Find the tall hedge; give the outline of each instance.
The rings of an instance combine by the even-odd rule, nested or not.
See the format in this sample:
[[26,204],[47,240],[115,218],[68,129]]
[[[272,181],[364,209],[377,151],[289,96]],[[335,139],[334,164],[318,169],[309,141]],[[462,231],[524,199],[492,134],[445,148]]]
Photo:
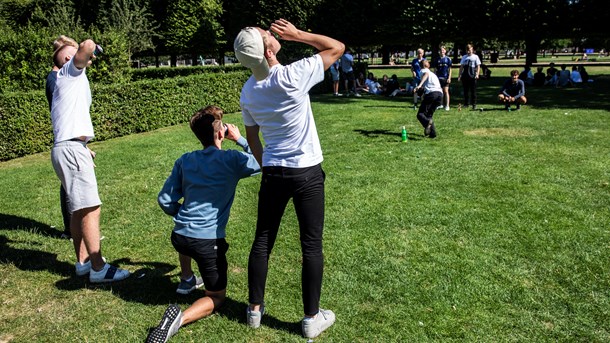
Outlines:
[[[54,33],[53,28],[41,27],[30,25],[24,27],[17,31],[5,25],[0,25],[0,93],[19,91],[29,91],[43,88],[46,77],[53,65],[52,57],[53,53],[53,42],[59,35]],[[78,42],[90,38],[103,46],[105,53],[88,68],[88,76],[90,80],[111,83],[130,80],[129,57],[127,47],[127,38],[124,33],[110,30],[103,32],[93,28],[87,33],[74,33],[80,36],[75,36],[68,32],[63,33],[74,38]]]
[[[91,114],[97,141],[136,133],[143,132],[187,121],[195,110],[210,104],[218,105],[227,112],[239,111],[239,97],[241,88],[249,76],[248,71],[237,71],[228,73],[203,74],[160,80],[144,80],[112,85],[92,84],[92,101]],[[48,105],[43,91],[32,91],[21,93],[11,93],[0,95],[0,160],[6,160],[30,154],[49,150],[52,145],[53,138]]]

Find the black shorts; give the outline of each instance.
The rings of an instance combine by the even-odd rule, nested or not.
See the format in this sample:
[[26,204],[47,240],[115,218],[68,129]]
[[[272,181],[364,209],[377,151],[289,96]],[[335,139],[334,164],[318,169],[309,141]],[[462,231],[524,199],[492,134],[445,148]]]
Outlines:
[[443,78],[439,78],[438,77],[441,88],[444,88],[448,86],[449,84],[447,83],[447,79]]
[[190,257],[195,260],[197,264],[206,289],[210,291],[221,291],[227,288],[227,272],[228,266],[226,256],[229,246],[224,238],[218,239],[200,239],[188,237],[172,232],[171,239],[172,244],[179,253]]
[[349,71],[351,72],[342,72],[342,76],[344,80],[353,81],[355,80],[355,76],[353,71]]

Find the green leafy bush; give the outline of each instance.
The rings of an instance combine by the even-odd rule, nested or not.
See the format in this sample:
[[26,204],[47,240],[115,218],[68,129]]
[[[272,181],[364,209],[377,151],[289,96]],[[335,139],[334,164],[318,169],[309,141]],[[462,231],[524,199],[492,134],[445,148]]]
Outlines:
[[[187,121],[195,110],[210,104],[218,105],[228,113],[238,111],[240,90],[251,73],[244,71],[227,73],[203,74],[159,80],[146,80],[107,85],[96,83],[92,84],[93,103],[91,109],[91,115],[97,140],[104,140],[125,135],[153,130]],[[53,137],[48,106],[43,90],[42,91],[18,92],[0,95],[0,160],[6,160],[47,150],[52,146]]]
[[0,38],[0,69],[0,93],[18,90],[22,90],[41,89],[47,74],[52,66],[52,36],[47,28],[36,28],[32,26],[23,27],[19,32],[15,31],[7,26],[0,26],[1,33]]
[[226,65],[224,66],[200,66],[178,67],[166,67],[152,68],[132,69],[131,76],[132,81],[148,79],[161,79],[198,74],[215,73],[226,73],[236,71],[243,71],[248,69],[240,65]]

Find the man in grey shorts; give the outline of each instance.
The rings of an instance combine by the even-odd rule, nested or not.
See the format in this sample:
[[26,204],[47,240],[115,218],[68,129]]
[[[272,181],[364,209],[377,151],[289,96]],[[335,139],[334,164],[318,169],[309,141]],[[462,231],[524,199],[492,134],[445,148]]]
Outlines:
[[57,49],[53,55],[54,63],[59,69],[52,100],[51,115],[54,137],[54,145],[51,152],[51,158],[54,169],[67,194],[68,210],[71,214],[70,228],[77,259],[75,267],[76,274],[80,276],[89,275],[90,282],[97,283],[118,281],[126,278],[130,275],[129,271],[117,268],[106,263],[101,253],[100,232],[99,225],[101,206],[92,156],[86,145],[94,136],[89,110],[91,103],[91,94],[88,80],[85,73],[86,67],[90,64],[97,46],[92,40],[85,40],[77,47],[65,45]]

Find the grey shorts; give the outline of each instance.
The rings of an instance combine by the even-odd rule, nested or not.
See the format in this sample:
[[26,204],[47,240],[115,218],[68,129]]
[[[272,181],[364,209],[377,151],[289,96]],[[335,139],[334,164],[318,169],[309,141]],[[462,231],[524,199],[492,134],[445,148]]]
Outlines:
[[68,211],[72,213],[80,209],[89,208],[101,205],[94,168],[93,159],[87,147],[85,142],[77,141],[63,141],[55,144],[52,149],[51,154],[52,165],[66,192]]

